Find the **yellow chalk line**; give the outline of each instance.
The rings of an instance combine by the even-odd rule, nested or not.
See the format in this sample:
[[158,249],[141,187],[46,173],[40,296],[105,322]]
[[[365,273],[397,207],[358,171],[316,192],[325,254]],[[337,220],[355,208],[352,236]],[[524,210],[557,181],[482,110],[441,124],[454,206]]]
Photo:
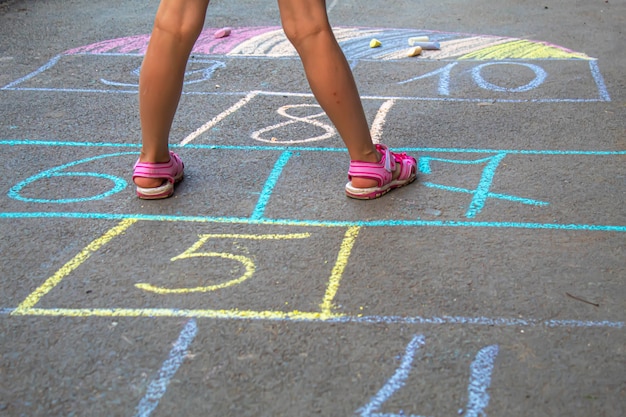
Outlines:
[[344,316],[339,314],[326,314],[319,312],[304,312],[295,310],[290,312],[272,311],[228,310],[210,310],[147,308],[142,309],[122,308],[81,308],[77,309],[65,308],[23,308],[14,310],[13,315],[32,316],[93,317],[173,317],[206,318],[248,319],[286,320],[321,321],[339,318]]
[[575,58],[582,59],[591,59],[585,54],[564,50],[559,47],[538,42],[529,41],[520,39],[496,45],[466,54],[458,58],[459,60],[470,59],[484,60],[495,59],[569,59]]
[[360,226],[351,226],[346,232],[338,254],[336,262],[333,268],[323,300],[322,304],[320,306],[323,317],[332,316],[333,300],[338,290],[343,273],[347,265],[349,257],[360,229]]
[[107,231],[105,234],[93,241],[89,245],[84,248],[73,258],[64,265],[53,275],[49,278],[39,287],[34,291],[11,313],[14,315],[21,314],[23,310],[31,309],[35,305],[64,278],[77,268],[91,256],[96,251],[115,237],[123,233],[133,224],[138,221],[135,219],[125,219],[116,226]]
[[[132,225],[138,221],[137,219],[125,219],[85,247],[18,305],[11,315],[69,316],[70,317],[105,316],[137,317],[146,316],[173,317],[239,318],[321,320],[339,317],[342,315],[333,313],[333,300],[339,288],[340,282],[356,239],[360,230],[360,226],[349,227],[345,234],[322,301],[320,305],[321,312],[305,312],[295,311],[291,312],[230,310],[189,310],[167,309],[97,309],[33,308],[40,300],[66,277],[86,261],[90,256],[115,237],[122,234]],[[308,237],[308,234],[295,234],[291,235],[271,235],[274,238],[301,238]],[[260,238],[257,236],[251,235],[245,237]],[[260,239],[267,239],[270,235],[266,235]]]
[[209,239],[224,238],[240,239],[261,240],[302,239],[310,237],[310,233],[296,233],[292,234],[265,234],[261,235],[245,234],[205,234],[199,235],[200,239],[188,249],[180,255],[171,258],[171,261],[196,257],[219,257],[225,259],[229,259],[240,262],[247,271],[240,277],[220,284],[187,288],[167,288],[155,286],[148,283],[138,283],[134,286],[143,290],[160,294],[180,294],[204,292],[210,292],[240,284],[250,278],[254,273],[256,269],[254,261],[248,257],[229,253],[205,252],[197,252]]

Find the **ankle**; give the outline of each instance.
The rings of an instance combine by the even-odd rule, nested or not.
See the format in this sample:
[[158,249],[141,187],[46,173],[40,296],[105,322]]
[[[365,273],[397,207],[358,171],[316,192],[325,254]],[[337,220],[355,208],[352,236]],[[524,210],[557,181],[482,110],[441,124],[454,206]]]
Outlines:
[[361,152],[355,156],[351,155],[351,159],[355,161],[367,162],[372,163],[377,163],[381,160],[382,156],[378,150],[374,147],[364,152]]
[[167,149],[165,153],[161,152],[146,152],[142,150],[139,156],[139,162],[146,163],[166,163],[170,161],[170,155]]

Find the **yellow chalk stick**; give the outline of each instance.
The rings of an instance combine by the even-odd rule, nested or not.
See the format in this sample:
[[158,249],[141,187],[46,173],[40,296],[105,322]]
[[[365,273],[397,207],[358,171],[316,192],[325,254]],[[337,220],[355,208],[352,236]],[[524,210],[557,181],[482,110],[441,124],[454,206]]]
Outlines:
[[408,57],[414,57],[420,55],[422,51],[422,49],[420,46],[416,46],[416,47],[411,48],[408,53]]
[[370,48],[374,48],[379,47],[383,44],[378,40],[376,39],[372,39],[369,44]]
[[429,41],[429,37],[427,36],[415,36],[417,37],[412,37],[408,39],[408,42],[409,46],[413,46],[415,44],[413,43],[422,42],[427,42]]

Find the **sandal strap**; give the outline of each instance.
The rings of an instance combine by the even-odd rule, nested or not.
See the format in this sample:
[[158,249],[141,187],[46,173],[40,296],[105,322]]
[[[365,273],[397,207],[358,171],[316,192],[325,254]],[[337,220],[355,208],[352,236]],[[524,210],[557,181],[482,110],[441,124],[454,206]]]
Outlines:
[[369,178],[377,181],[379,187],[380,187],[391,182],[397,159],[395,154],[389,150],[387,146],[382,144],[377,144],[376,147],[377,151],[381,154],[381,160],[377,163],[358,161],[351,161],[348,173],[348,178],[351,182],[352,177]]
[[176,182],[176,180],[180,178],[184,168],[184,164],[178,155],[171,151],[170,152],[170,160],[165,163],[159,163],[137,162],[134,167],[133,175],[133,179],[137,177],[150,178],[165,179],[172,184]]
[[417,163],[416,159],[414,157],[410,156],[403,152],[401,153],[392,153],[393,157],[394,157],[396,162],[400,165],[400,171],[396,181],[403,181],[409,178],[415,174]]

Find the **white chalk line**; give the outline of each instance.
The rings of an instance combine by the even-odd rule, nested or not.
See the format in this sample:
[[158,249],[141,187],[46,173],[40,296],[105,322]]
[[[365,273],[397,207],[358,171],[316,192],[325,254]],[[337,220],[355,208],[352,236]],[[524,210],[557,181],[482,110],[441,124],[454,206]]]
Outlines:
[[249,102],[260,93],[257,91],[250,91],[247,95],[237,102],[232,106],[221,113],[194,131],[181,141],[180,145],[183,146],[191,142],[201,135],[215,126],[227,117],[235,112],[241,108]]
[[484,409],[488,406],[490,397],[488,391],[491,384],[491,378],[494,366],[495,359],[499,351],[498,345],[491,345],[481,349],[476,356],[470,367],[470,381],[468,387],[468,401],[464,417],[477,417],[486,416]]
[[386,116],[395,103],[396,99],[391,99],[384,102],[380,107],[377,113],[370,129],[370,133],[372,138],[373,143],[377,144],[381,142],[383,128],[386,120]]
[[425,339],[423,335],[416,335],[407,346],[401,364],[394,374],[370,401],[367,405],[356,411],[363,417],[371,417],[381,408],[382,404],[388,400],[396,391],[404,386],[409,375],[415,354],[418,349],[425,344]]
[[[333,126],[321,122],[313,119],[326,115],[324,112],[318,113],[304,117],[293,116],[287,113],[288,109],[296,108],[311,107],[319,108],[320,106],[316,104],[299,104],[295,105],[288,105],[280,107],[277,111],[278,114],[290,120],[269,126],[251,133],[251,138],[258,141],[270,143],[304,143],[314,141],[321,141],[335,136],[336,132]],[[262,138],[261,134],[284,127],[299,122],[306,123],[322,129],[327,133],[313,137],[303,139],[283,140],[275,138],[267,139]]]
[[187,349],[197,334],[197,325],[195,320],[191,319],[186,324],[159,371],[158,375],[149,385],[144,396],[137,407],[135,417],[148,417],[158,405],[160,400],[166,392],[169,382],[183,362],[188,353]]

